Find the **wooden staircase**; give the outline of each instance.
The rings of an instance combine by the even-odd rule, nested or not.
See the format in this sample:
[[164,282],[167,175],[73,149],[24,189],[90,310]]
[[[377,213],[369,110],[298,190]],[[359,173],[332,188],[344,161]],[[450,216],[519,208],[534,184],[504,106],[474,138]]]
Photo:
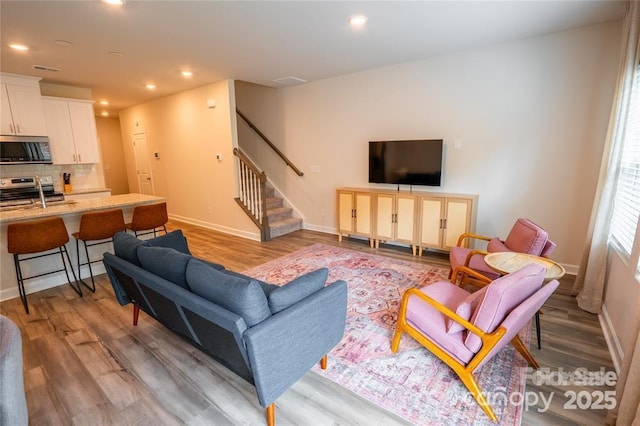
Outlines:
[[274,188],[267,186],[265,189],[268,223],[268,234],[270,239],[274,238],[302,229],[302,219],[293,216],[293,209],[284,206],[284,200],[276,194]]
[[[239,196],[235,200],[261,231],[261,241],[266,241],[293,232],[302,228],[302,219],[293,216],[293,209],[284,206],[284,200],[276,194],[274,188],[268,187],[266,173],[258,168],[239,148],[234,148],[233,152],[237,160],[237,164],[239,188]],[[298,176],[302,177],[304,173],[295,166],[243,113],[236,109],[236,112],[242,119]]]

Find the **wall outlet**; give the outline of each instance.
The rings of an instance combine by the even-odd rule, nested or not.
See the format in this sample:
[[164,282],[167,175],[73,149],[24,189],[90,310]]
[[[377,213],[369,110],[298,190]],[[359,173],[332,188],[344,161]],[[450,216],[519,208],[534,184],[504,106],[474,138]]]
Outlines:
[[454,142],[454,150],[461,150],[462,148],[462,140],[460,139],[455,139]]
[[324,217],[325,215],[326,217],[326,210],[323,208],[322,207],[319,211],[320,216]]
[[320,166],[318,165],[311,165],[310,167],[310,171],[313,173],[320,173]]

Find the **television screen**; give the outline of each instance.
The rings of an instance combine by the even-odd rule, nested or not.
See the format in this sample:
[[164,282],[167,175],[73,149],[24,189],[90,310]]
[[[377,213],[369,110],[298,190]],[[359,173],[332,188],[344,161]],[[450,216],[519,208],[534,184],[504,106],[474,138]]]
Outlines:
[[414,185],[441,186],[443,146],[443,139],[436,140],[369,141],[369,183],[401,184]]

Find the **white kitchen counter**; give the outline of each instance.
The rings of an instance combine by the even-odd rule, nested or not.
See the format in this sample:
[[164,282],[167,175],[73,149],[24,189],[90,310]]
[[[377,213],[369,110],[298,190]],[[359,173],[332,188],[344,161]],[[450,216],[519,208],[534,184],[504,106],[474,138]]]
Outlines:
[[19,207],[13,210],[0,210],[0,223],[24,220],[31,220],[54,216],[59,216],[72,215],[92,211],[127,207],[144,204],[150,204],[164,200],[165,198],[141,194],[134,193],[132,194],[124,194],[106,197],[94,198],[61,202],[50,202],[44,210],[38,206]]
[[[18,297],[17,281],[13,264],[13,255],[9,254],[7,250],[6,230],[9,223],[18,221],[35,220],[53,216],[61,216],[65,223],[70,239],[66,246],[77,274],[77,266],[76,243],[71,234],[78,231],[81,216],[84,212],[121,208],[126,222],[130,222],[133,210],[138,205],[151,204],[164,201],[163,197],[152,196],[140,194],[123,194],[107,197],[95,198],[66,202],[52,203],[45,209],[38,207],[33,207],[4,211],[0,211],[0,300]],[[30,276],[58,269],[61,261],[59,256],[49,256],[44,258],[32,260],[22,263],[23,273]],[[65,274],[61,272],[25,281],[26,293],[31,293],[60,285],[67,285]],[[90,247],[91,260],[101,259],[103,251],[114,252],[111,243]],[[104,267],[101,262],[92,264],[94,274],[104,273]],[[83,266],[83,277],[88,277],[88,266]],[[81,249],[81,262],[85,262],[84,249]],[[89,291],[83,286],[83,292]]]

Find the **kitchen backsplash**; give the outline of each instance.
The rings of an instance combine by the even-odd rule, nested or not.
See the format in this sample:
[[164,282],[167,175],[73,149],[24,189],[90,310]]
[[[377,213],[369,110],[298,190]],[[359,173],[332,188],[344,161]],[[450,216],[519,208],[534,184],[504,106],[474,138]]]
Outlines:
[[63,192],[63,173],[71,173],[71,183],[74,190],[86,188],[101,188],[105,186],[103,177],[99,175],[96,165],[92,164],[85,165],[6,165],[0,166],[0,178],[30,176],[38,175],[53,176],[54,187],[56,191]]

